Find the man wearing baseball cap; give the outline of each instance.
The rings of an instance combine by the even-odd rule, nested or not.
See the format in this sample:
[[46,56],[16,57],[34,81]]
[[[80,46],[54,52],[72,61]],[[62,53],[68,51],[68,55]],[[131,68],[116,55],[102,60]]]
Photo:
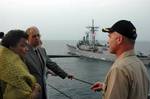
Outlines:
[[135,55],[134,50],[135,41],[137,37],[136,29],[134,25],[129,21],[125,20],[121,20],[117,22],[111,27],[102,29],[103,32],[107,32],[108,34],[109,39],[108,40],[109,48],[109,52],[116,55],[117,58],[110,69],[107,75],[104,83],[98,82],[94,84],[91,88],[93,91],[101,90],[104,92],[103,97],[103,99],[147,99],[149,90],[149,84],[150,82],[147,71],[143,63],[139,60],[137,56]]

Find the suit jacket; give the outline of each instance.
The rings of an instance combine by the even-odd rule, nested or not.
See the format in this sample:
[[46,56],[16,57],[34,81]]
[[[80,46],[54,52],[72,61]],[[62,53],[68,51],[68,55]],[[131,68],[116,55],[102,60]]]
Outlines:
[[35,76],[38,82],[41,86],[42,88],[42,92],[40,96],[39,95],[39,99],[47,99],[46,84],[46,76],[47,68],[54,72],[57,75],[64,79],[68,74],[61,69],[56,63],[51,61],[47,55],[46,50],[42,47],[37,48],[38,51],[41,57],[42,64],[40,61],[39,61],[37,56],[34,50],[31,46],[28,46],[29,51],[27,53],[25,57],[25,63],[26,63],[31,74]]

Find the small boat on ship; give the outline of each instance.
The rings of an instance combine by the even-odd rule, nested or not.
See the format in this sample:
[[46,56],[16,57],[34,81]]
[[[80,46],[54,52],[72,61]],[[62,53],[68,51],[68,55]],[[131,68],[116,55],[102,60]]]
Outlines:
[[[116,58],[114,54],[109,53],[107,44],[102,44],[98,42],[99,41],[95,39],[96,34],[96,30],[97,32],[99,28],[100,27],[94,26],[94,20],[92,20],[92,26],[88,26],[87,28],[89,29],[89,32],[86,32],[86,34],[83,38],[83,40],[78,41],[76,45],[76,46],[68,44],[67,43],[67,47],[69,51],[68,53],[74,55],[78,55],[78,56],[90,58],[95,59],[106,61],[110,61],[113,62]],[[143,53],[139,52],[137,55],[143,62],[146,65],[150,65],[150,55],[145,56]]]

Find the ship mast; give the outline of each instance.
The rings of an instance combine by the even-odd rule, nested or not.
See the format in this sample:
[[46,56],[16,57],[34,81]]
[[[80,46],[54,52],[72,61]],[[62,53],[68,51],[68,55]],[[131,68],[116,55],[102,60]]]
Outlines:
[[94,26],[94,19],[92,19],[92,26],[89,26],[86,28],[90,29],[92,37],[92,48],[95,48],[95,40],[96,32],[94,31],[98,31],[98,28],[100,27]]

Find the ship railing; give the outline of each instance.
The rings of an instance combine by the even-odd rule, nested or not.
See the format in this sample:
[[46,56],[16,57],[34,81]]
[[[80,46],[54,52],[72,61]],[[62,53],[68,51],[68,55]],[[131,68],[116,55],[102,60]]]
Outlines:
[[[49,58],[76,58],[76,57],[81,57],[77,55],[48,55]],[[147,99],[150,99],[150,93],[148,94],[148,98]],[[82,80],[79,80],[83,82]],[[84,81],[84,82],[86,82]]]
[[81,57],[77,55],[48,55],[49,58],[66,58],[77,57]]

